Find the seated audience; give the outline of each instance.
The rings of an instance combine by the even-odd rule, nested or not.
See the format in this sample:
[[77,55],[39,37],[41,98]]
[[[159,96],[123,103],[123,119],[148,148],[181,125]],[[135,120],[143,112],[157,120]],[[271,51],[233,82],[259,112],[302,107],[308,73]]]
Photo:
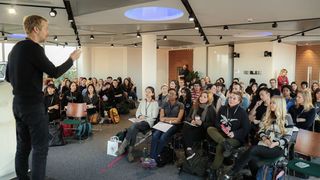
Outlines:
[[47,110],[49,118],[49,122],[53,122],[51,121],[56,120],[60,119],[60,108],[59,110],[60,104],[60,100],[57,94],[55,93],[56,89],[54,85],[53,84],[49,84],[46,89],[45,97],[44,98],[46,110]]
[[291,97],[294,98],[296,97],[298,89],[298,87],[296,83],[297,82],[292,82],[291,85],[292,88]]
[[186,122],[189,122],[183,125],[183,130],[182,128],[184,146],[186,150],[186,154],[187,160],[191,159],[195,154],[192,148],[195,143],[200,142],[206,137],[206,131],[209,126],[214,126],[215,121],[216,117],[216,112],[214,108],[212,106],[212,93],[206,90],[201,93],[201,94],[197,101],[194,105],[188,118]]
[[84,101],[87,105],[87,114],[89,118],[91,124],[92,123],[97,123],[98,118],[97,114],[99,110],[99,98],[96,92],[95,88],[93,84],[89,84],[87,88],[87,91],[84,97]]
[[187,117],[189,114],[192,107],[192,105],[191,92],[189,88],[185,87],[181,90],[181,94],[179,98],[179,102],[183,103],[184,105],[184,117]]
[[163,107],[162,106],[166,101],[167,103],[168,97],[168,86],[169,85],[165,84],[161,86],[161,92],[158,96],[158,103],[159,107]]
[[315,116],[315,108],[313,107],[311,94],[309,90],[306,90],[302,91],[298,91],[296,98],[296,105],[291,107],[289,110],[289,112],[291,115],[295,126],[296,126],[299,128],[307,130],[312,130],[312,126],[314,122]]
[[127,158],[129,162],[131,162],[135,159],[132,153],[133,148],[136,141],[136,137],[139,131],[144,133],[152,128],[159,112],[158,102],[155,99],[155,92],[153,87],[150,86],[145,89],[145,93],[146,99],[142,101],[141,101],[136,112],[136,117],[139,121],[133,123],[130,127],[123,142],[116,153],[118,155],[122,155],[125,151],[127,147],[128,149],[128,153]]
[[283,98],[284,97],[286,101],[286,104],[287,110],[288,112],[290,108],[295,105],[295,101],[294,98],[291,97],[291,93],[292,89],[290,85],[283,85],[281,90]]
[[199,97],[201,93],[201,85],[200,81],[195,81],[193,85],[192,92],[191,90],[192,98],[193,103],[195,103]]
[[248,116],[245,110],[240,107],[242,96],[241,92],[237,91],[230,93],[228,100],[228,104],[226,106],[222,106],[218,114],[217,119],[215,123],[215,127],[209,127],[207,130],[208,134],[213,141],[217,143],[216,148],[216,152],[215,157],[210,169],[214,174],[217,169],[221,167],[225,156],[226,157],[230,156],[231,152],[230,152],[232,148],[238,147],[244,144],[246,140],[247,134],[248,136],[250,126]]
[[269,80],[270,86],[272,87],[269,88],[271,96],[272,97],[274,95],[280,95],[280,90],[277,88],[276,79],[273,78]]
[[235,164],[231,171],[229,171],[225,176],[228,180],[231,176],[235,176],[249,161],[249,165],[252,175],[252,177],[255,178],[257,173],[258,168],[258,161],[262,159],[271,159],[283,156],[284,154],[286,145],[290,140],[292,133],[292,128],[293,128],[291,116],[287,114],[286,107],[285,99],[280,96],[273,96],[271,100],[270,106],[268,108],[262,124],[262,126],[259,132],[259,135],[261,139],[257,145],[253,146],[240,156],[239,160]]
[[218,112],[222,105],[222,98],[220,98],[217,94],[217,86],[214,84],[208,84],[207,86],[208,90],[212,93],[213,97],[212,104],[216,112],[218,113]]
[[155,130],[152,135],[151,149],[150,153],[150,157],[155,160],[158,164],[162,164],[160,154],[165,146],[172,137],[178,130],[182,121],[184,112],[184,106],[182,103],[178,102],[178,94],[176,90],[174,89],[169,89],[168,92],[168,101],[163,104],[160,110],[160,122],[167,123],[171,124],[172,126],[165,132],[163,132],[159,130]]

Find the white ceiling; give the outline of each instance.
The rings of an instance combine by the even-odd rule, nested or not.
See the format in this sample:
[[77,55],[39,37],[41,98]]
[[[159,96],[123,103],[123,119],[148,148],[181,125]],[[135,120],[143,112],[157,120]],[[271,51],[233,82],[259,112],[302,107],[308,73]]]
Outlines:
[[[189,14],[180,0],[141,0],[125,1],[103,0],[70,0],[82,45],[109,45],[112,43],[118,46],[133,46],[134,43],[141,43],[141,39],[136,38],[136,32],[139,31],[143,34],[154,34],[158,35],[158,43],[160,47],[165,46],[179,47],[180,46],[204,46],[204,43],[199,35],[198,31],[193,29],[194,24],[188,21]],[[320,26],[320,0],[270,0],[266,1],[248,0],[188,0],[211,45],[232,44],[236,43],[268,41],[275,39],[278,35],[283,36],[288,35],[319,26]],[[22,20],[25,15],[36,14],[46,17],[49,21],[50,25],[50,36],[49,41],[53,41],[53,36],[57,35],[59,44],[66,42],[76,45],[76,37],[68,21],[68,17],[65,9],[55,9],[58,13],[55,18],[49,17],[48,13],[50,9],[32,7],[16,6],[17,15],[11,15],[7,13],[8,5],[0,5],[0,30],[12,33],[23,33]],[[146,22],[131,20],[124,16],[124,12],[129,9],[143,6],[159,6],[176,8],[182,10],[185,14],[180,18],[175,20],[159,22]],[[315,44],[320,42],[320,28],[306,33],[305,36],[298,35],[283,39],[282,42],[287,43],[299,44],[304,43]],[[0,2],[64,7],[63,0],[17,0],[13,1],[7,0],[0,0]],[[265,37],[234,37],[260,33],[262,32],[270,32],[274,35]],[[278,22],[278,28],[271,27],[273,21],[290,21],[291,22]],[[223,25],[230,25],[228,31],[223,30]],[[169,36],[167,41],[161,40],[164,35]],[[89,36],[95,33],[95,39],[91,40]],[[260,22],[268,22],[270,23],[254,24]],[[218,39],[221,34],[223,39]],[[252,22],[247,21],[252,18]],[[305,19],[315,19],[313,20],[303,20]]]

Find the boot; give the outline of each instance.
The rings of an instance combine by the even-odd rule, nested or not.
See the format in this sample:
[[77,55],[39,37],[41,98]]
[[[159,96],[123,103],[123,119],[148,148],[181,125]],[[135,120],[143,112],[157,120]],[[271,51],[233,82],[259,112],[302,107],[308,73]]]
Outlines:
[[116,153],[117,156],[122,155],[125,151],[128,145],[129,145],[129,141],[126,140],[128,139],[124,139],[124,140],[118,149],[118,151]]
[[133,146],[129,146],[128,151],[127,158],[129,162],[133,162],[134,161],[134,157],[132,152],[133,150]]

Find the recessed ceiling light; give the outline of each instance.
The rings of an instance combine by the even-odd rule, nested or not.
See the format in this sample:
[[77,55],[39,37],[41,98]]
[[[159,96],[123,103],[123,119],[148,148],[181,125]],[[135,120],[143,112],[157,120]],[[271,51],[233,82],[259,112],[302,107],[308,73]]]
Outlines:
[[92,35],[90,35],[90,39],[93,40],[94,38],[94,36]]
[[10,14],[14,14],[15,16],[16,12],[16,11],[14,7],[10,7],[9,9],[8,7],[8,13]]
[[167,36],[165,35],[163,38],[163,40],[167,40]]
[[127,10],[124,14],[126,17],[134,20],[145,21],[162,21],[178,19],[184,15],[183,11],[178,9],[173,8],[161,7],[151,6],[149,7],[140,7],[132,9]]

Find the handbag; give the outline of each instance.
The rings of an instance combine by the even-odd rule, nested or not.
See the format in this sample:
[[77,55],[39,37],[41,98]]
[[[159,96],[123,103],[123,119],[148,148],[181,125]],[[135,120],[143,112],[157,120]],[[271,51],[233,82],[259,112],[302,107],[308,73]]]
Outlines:
[[99,113],[95,113],[89,116],[89,122],[92,124],[98,124],[98,122],[99,118],[100,120]]
[[117,156],[116,153],[117,149],[118,151],[119,145],[121,142],[117,136],[113,136],[109,139],[111,140],[108,140],[107,145],[107,154],[113,156]]

